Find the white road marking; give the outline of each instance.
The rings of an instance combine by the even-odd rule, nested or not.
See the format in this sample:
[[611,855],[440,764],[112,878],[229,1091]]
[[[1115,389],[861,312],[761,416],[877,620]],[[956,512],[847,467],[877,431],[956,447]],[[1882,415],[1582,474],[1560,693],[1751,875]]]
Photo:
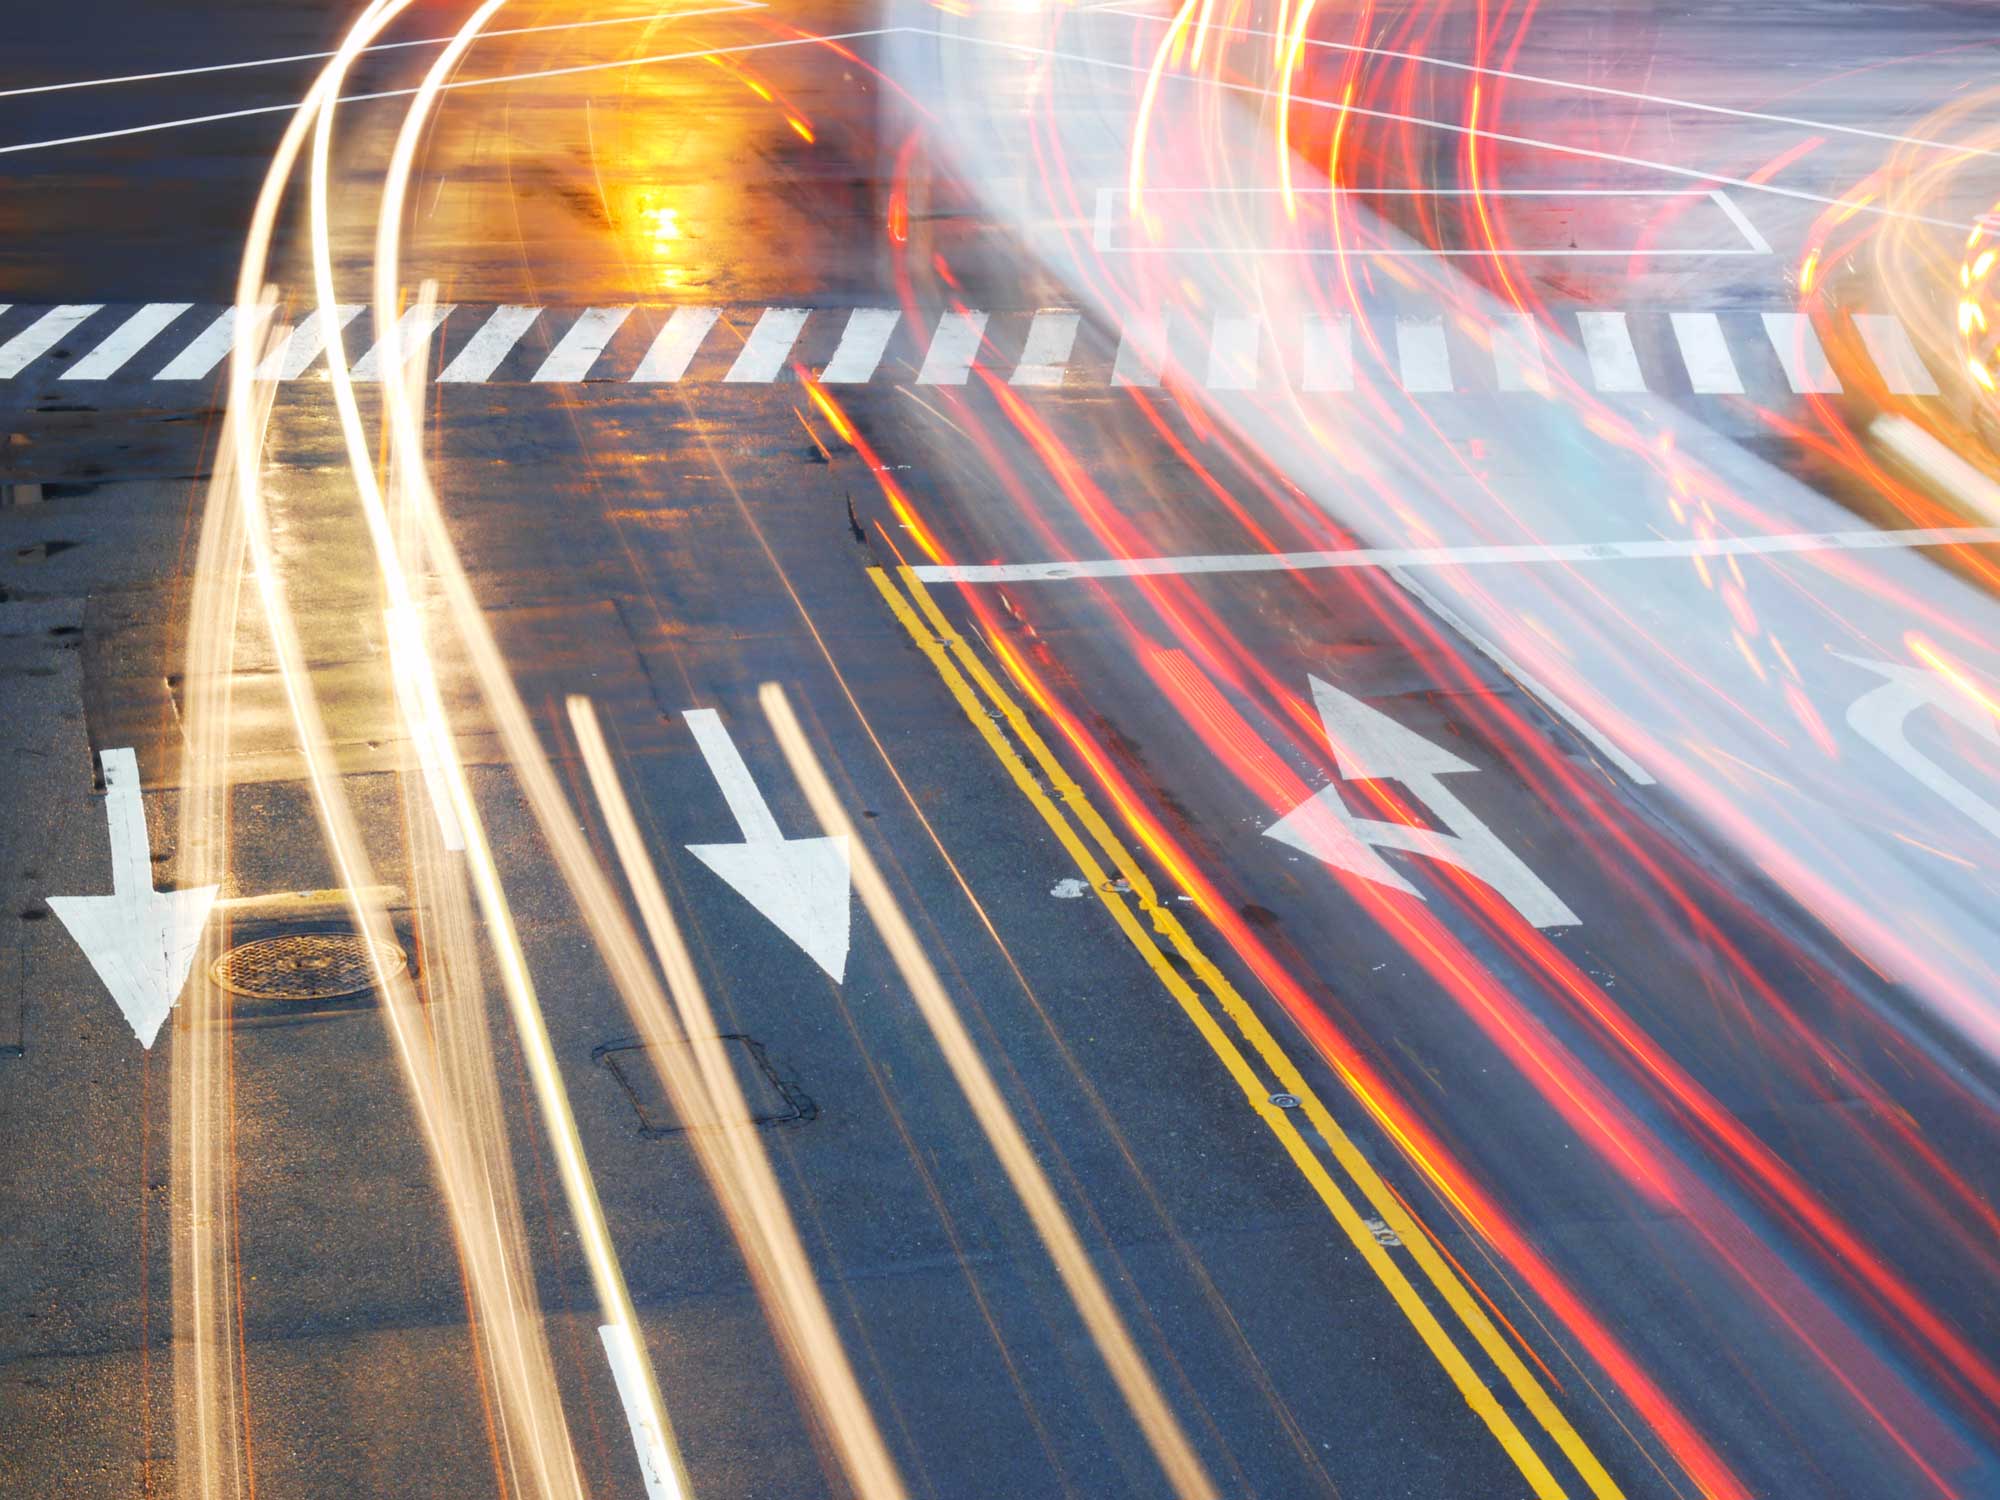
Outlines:
[[964,385],[978,356],[989,316],[986,311],[969,310],[942,314],[915,382],[920,385]]
[[1671,315],[1671,322],[1694,392],[1704,394],[1743,394],[1744,388],[1717,316],[1711,313],[1676,312]]
[[583,381],[606,345],[633,310],[630,306],[594,307],[585,310],[557,344],[530,379],[535,382],[546,383]]
[[648,1380],[633,1330],[623,1323],[601,1325],[599,1330],[638,1456],[648,1500],[684,1500],[674,1464],[652,1412]]
[[1498,386],[1503,391],[1525,391],[1548,393],[1550,386],[1541,346],[1539,331],[1532,317],[1524,314],[1510,314],[1502,317],[1493,328],[1493,350]]
[[102,304],[57,305],[0,347],[0,380],[17,377],[27,365],[47,352],[101,308]]
[[219,887],[214,885],[169,892],[156,892],[136,756],[128,747],[102,752],[113,888],[111,896],[50,897],[47,903],[88,958],[145,1049],[149,1050],[184,986]]
[[1350,392],[1354,386],[1351,319],[1345,315],[1308,317],[1303,328],[1302,389],[1309,392],[1329,391]]
[[1583,311],[1576,314],[1583,345],[1589,364],[1594,388],[1601,393],[1625,393],[1644,392],[1647,388],[1625,314],[1621,311]]
[[[254,378],[261,381],[294,381],[300,379],[325,349],[326,321],[317,311],[290,331],[279,345],[255,369]],[[333,322],[342,330],[364,309],[359,305],[338,305],[333,310]]]
[[1640,539],[1622,542],[1536,543],[1147,557],[995,564],[933,564],[913,567],[912,574],[926,583],[990,583],[1062,581],[1210,574],[1303,571],[1344,568],[1437,567],[1650,560],[1696,557],[1781,555],[1831,551],[1857,551],[2000,544],[2000,524],[1990,526],[1868,531]]
[[232,306],[223,310],[200,335],[154,376],[154,380],[195,380],[207,377],[231,353],[236,337],[236,308]]
[[1407,787],[1449,831],[1361,817],[1347,810],[1337,783],[1326,786],[1265,831],[1265,836],[1303,851],[1323,863],[1423,900],[1422,894],[1375,851],[1388,848],[1423,855],[1461,868],[1489,885],[1536,928],[1576,926],[1580,920],[1491,829],[1442,784],[1441,776],[1472,772],[1476,768],[1375,709],[1314,676],[1309,679],[1340,778],[1347,780],[1397,780]]
[[1045,309],[1036,312],[1010,383],[1017,386],[1058,387],[1062,385],[1067,366],[1072,356],[1081,318],[1076,311]]
[[852,894],[849,845],[844,837],[785,838],[727,730],[715,710],[691,709],[683,714],[741,832],[744,841],[731,844],[691,844],[686,847],[814,960],[836,982],[842,981],[850,943]]
[[[396,328],[396,343],[406,363],[428,348],[428,342],[455,309],[456,304],[440,303],[430,305],[427,312],[422,304],[413,304],[400,315]],[[358,383],[378,382],[381,378],[382,341],[378,340],[351,368],[351,379]]]
[[539,306],[503,305],[497,307],[437,378],[439,383],[485,383],[541,314]]
[[1766,313],[1762,314],[1762,322],[1793,391],[1800,394],[1838,394],[1842,389],[1809,318],[1803,313]]
[[106,338],[58,377],[65,380],[102,380],[111,377],[173,322],[192,307],[187,303],[149,303],[134,312]]
[[1901,320],[1891,315],[1856,313],[1853,320],[1872,359],[1892,394],[1937,396],[1939,388],[1934,377],[1921,358]]
[[2000,484],[1907,417],[1886,412],[1869,423],[1869,434],[1932,484],[1946,491],[1961,505],[1990,524],[2000,525]]
[[1128,323],[1121,328],[1120,340],[1114,361],[1112,383],[1117,386],[1157,387],[1161,381],[1161,372],[1169,353],[1167,323],[1162,317],[1152,317]]
[[809,315],[809,309],[794,307],[772,307],[764,310],[735,361],[722,379],[734,383],[767,383],[775,379],[781,371]]
[[1259,384],[1260,320],[1254,316],[1218,315],[1213,319],[1209,357],[1204,378],[1205,387],[1215,390],[1254,390]]
[[884,355],[888,342],[901,319],[900,309],[858,308],[851,312],[836,350],[817,378],[823,384],[864,384],[872,379]]
[[1770,244],[1743,211],[1726,192],[1719,188],[1710,192],[1708,196],[1724,213],[1744,236],[1752,253],[1766,255],[1773,253]]
[[675,383],[682,379],[704,340],[720,317],[720,309],[706,306],[680,306],[675,309],[651,344],[631,378],[634,383]]
[[1397,317],[1396,336],[1400,383],[1405,391],[1413,394],[1449,392],[1452,388],[1452,379],[1443,321],[1438,318]]
[[1837,652],[1843,659],[1886,680],[1850,704],[1846,716],[1850,728],[1963,816],[1992,836],[2000,839],[2000,809],[1966,786],[1908,740],[1904,724],[1911,713],[1923,707],[1936,708],[1995,745],[2000,745],[2000,722],[1937,672],[1904,664],[1870,660]]

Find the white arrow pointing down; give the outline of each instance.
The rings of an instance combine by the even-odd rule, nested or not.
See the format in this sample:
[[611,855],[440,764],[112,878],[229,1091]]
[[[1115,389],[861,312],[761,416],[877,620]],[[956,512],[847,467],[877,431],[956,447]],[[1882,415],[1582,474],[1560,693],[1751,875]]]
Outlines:
[[153,889],[149,843],[135,754],[129,747],[102,751],[113,874],[112,896],[52,897],[47,903],[88,958],[144,1047],[150,1049],[184,985],[219,886],[160,892]]
[[734,844],[691,844],[686,847],[805,952],[838,983],[843,980],[851,933],[851,884],[849,851],[845,836],[785,839],[717,712],[693,708],[683,714],[745,840]]

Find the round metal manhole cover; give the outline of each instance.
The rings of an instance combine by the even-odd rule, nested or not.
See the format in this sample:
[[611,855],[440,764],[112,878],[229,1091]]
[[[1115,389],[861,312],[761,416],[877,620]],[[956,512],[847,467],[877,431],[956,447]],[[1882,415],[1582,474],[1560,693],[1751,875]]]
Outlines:
[[[211,979],[228,992],[253,999],[308,1001],[344,998],[375,987],[369,940],[351,933],[309,933],[286,935],[247,942],[225,952],[210,965]],[[406,965],[404,952],[392,943],[377,944],[384,968],[393,971]]]

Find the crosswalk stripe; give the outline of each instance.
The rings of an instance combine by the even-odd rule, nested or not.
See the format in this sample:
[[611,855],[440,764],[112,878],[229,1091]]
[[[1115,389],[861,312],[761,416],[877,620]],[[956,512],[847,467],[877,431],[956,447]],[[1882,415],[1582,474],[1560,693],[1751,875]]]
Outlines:
[[1205,386],[1217,390],[1251,390],[1258,386],[1260,329],[1259,321],[1255,316],[1217,315],[1212,322],[1210,350],[1205,375]]
[[1550,387],[1537,326],[1533,318],[1523,313],[1503,316],[1493,329],[1493,350],[1497,381],[1501,391],[1523,391],[1547,393]]
[[57,305],[0,347],[0,379],[13,379],[31,362],[47,352],[88,318],[101,309],[103,304]]
[[809,309],[794,307],[772,307],[764,310],[735,361],[722,379],[731,383],[767,383],[775,379],[781,371],[809,315]]
[[1308,392],[1351,392],[1354,387],[1354,366],[1352,344],[1352,323],[1347,315],[1309,317],[1303,325],[1302,389]]
[[682,306],[676,308],[658,333],[630,379],[635,383],[673,383],[681,380],[706,337],[720,317],[720,308],[700,306]]
[[847,384],[864,383],[872,379],[884,355],[888,342],[901,318],[900,309],[858,308],[851,310],[838,347],[817,378],[824,384]]
[[979,351],[989,316],[985,311],[949,312],[941,316],[915,383],[922,385],[964,385]]
[[1670,320],[1694,392],[1702,394],[1742,394],[1745,389],[1730,351],[1718,317],[1712,313],[1675,312]]
[[1853,320],[1874,363],[1892,394],[1930,396],[1940,394],[1937,382],[1917,351],[1904,324],[1895,316],[1878,314],[1856,314]]
[[[281,345],[268,355],[254,372],[256,380],[293,381],[300,379],[324,350],[326,339],[325,319],[316,309],[287,334]],[[337,305],[334,310],[334,324],[342,331],[364,309],[359,305]]]
[[1161,372],[1168,350],[1167,324],[1163,318],[1153,317],[1122,326],[1112,374],[1113,385],[1157,388],[1161,381]]
[[[427,311],[420,305],[412,305],[400,316],[396,325],[396,341],[406,363],[412,360],[427,347],[427,342],[455,309],[455,304],[433,304]],[[383,341],[379,339],[352,367],[351,380],[360,383],[380,381],[383,355]]]
[[565,383],[585,380],[603,349],[633,310],[631,306],[586,308],[531,377],[536,383]]
[[1452,379],[1443,322],[1438,318],[1397,317],[1396,331],[1400,377],[1404,391],[1412,393],[1443,393],[1452,390]]
[[1621,311],[1580,311],[1576,315],[1594,389],[1601,393],[1643,393],[1647,387],[1625,313]]
[[1019,360],[1010,379],[1010,385],[1035,387],[1058,387],[1063,383],[1065,372],[1072,355],[1081,319],[1077,312],[1044,308],[1034,314]]
[[191,342],[152,378],[157,381],[197,380],[209,376],[233,348],[236,335],[236,307],[227,307]]
[[1797,313],[1764,313],[1762,321],[1793,391],[1802,394],[1838,394],[1842,389],[1808,316]]
[[64,380],[101,380],[109,378],[193,305],[186,303],[150,303],[138,309],[92,350],[62,374]]
[[437,378],[439,383],[485,383],[541,314],[539,306],[504,305],[497,307]]

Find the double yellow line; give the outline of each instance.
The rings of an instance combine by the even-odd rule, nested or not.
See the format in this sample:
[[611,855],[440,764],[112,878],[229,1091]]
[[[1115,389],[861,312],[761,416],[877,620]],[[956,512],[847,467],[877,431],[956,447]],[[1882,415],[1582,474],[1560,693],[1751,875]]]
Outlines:
[[[1152,882],[1013,699],[947,619],[911,570],[869,569],[872,582],[1004,768],[1064,846],[1120,928],[1209,1046],[1472,1408],[1522,1473],[1539,1500],[1569,1500],[1565,1488],[1359,1211],[1347,1190],[1353,1188],[1401,1242],[1426,1279],[1596,1500],[1623,1500],[1622,1491],[1459,1276],[1346,1134],[1261,1020],[1158,896]],[[1297,1123],[1302,1113],[1326,1150],[1323,1157]],[[1176,967],[1176,959],[1197,977],[1206,997]],[[1327,1155],[1347,1178],[1346,1188],[1328,1171]],[[1274,1104],[1274,1096],[1291,1095],[1297,1107]]]

